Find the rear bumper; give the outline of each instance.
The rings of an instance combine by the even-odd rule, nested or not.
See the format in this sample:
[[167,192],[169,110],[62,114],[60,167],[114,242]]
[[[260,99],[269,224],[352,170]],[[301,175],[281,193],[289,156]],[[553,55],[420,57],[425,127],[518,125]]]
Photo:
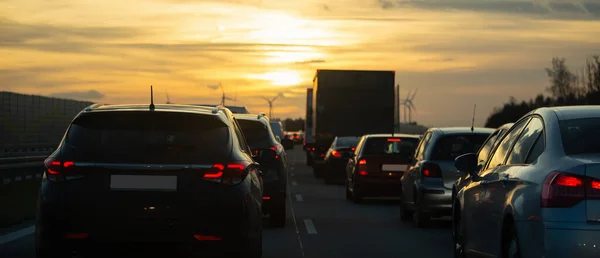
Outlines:
[[324,170],[325,168],[324,174],[332,178],[339,178],[341,179],[346,177],[346,169],[347,161],[345,160],[341,160],[337,159],[339,160],[326,160],[324,166]]
[[[260,233],[262,214],[261,209],[262,197],[251,194],[244,183],[209,193],[204,193],[174,196],[170,202],[160,202],[156,198],[138,199],[131,201],[134,194],[126,193],[120,198],[101,199],[105,194],[99,193],[95,196],[75,196],[64,191],[66,187],[58,187],[50,183],[44,182],[42,188],[42,194],[38,203],[36,227],[36,241],[42,245],[69,242],[105,242],[122,243],[126,242],[185,243],[201,243],[195,239],[195,235],[213,236],[227,242],[237,242],[257,237]],[[85,239],[70,240],[66,235],[74,233],[86,233]]]
[[364,177],[356,179],[354,187],[356,192],[357,189],[361,196],[366,197],[396,197],[400,196],[402,192],[401,187],[401,183],[399,178],[373,178]]
[[450,189],[442,188],[422,188],[418,190],[422,196],[422,206],[424,209],[423,211],[433,214],[442,215],[451,215],[452,207],[452,192]]
[[[583,223],[565,222],[543,222],[521,221],[516,223],[516,228],[519,235],[519,241],[522,251],[522,257],[550,258],[569,257],[580,257],[585,258],[600,257],[600,225]],[[531,244],[529,240],[535,240]],[[539,237],[543,234],[543,238]]]

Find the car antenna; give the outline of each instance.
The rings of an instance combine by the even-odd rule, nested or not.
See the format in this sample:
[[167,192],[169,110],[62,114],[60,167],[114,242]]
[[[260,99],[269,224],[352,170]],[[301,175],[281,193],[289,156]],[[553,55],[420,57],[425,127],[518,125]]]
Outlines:
[[151,90],[151,102],[149,107],[150,109],[150,111],[154,111],[155,107],[155,106],[153,102],[153,88],[152,84],[150,88]]
[[474,132],[474,122],[475,118],[476,104],[474,104],[474,107],[472,121],[471,132]]

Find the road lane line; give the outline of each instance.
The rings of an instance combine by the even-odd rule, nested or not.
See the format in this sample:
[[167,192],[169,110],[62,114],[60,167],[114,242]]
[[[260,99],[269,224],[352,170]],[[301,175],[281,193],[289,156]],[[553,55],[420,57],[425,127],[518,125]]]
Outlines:
[[293,186],[297,186],[298,185],[296,181],[292,181],[292,184]]
[[304,201],[303,200],[303,198],[301,194],[296,194],[295,196],[297,201],[300,202]]
[[291,176],[295,176],[295,173],[291,173]]
[[26,175],[26,180],[29,180],[33,177],[31,175]]
[[37,178],[41,178],[42,176],[42,174],[36,174],[35,177]]
[[16,176],[18,177],[15,177],[14,181],[17,182],[18,182],[22,181],[22,177],[20,176]]
[[308,234],[318,234],[316,229],[311,219],[304,219],[304,223]]
[[303,257],[305,257],[305,254],[303,244],[301,238],[299,229],[293,206],[293,204],[291,196],[291,193],[288,189],[287,193],[291,211],[292,218],[295,228],[300,249],[301,255]]
[[294,171],[295,169],[295,167],[291,167],[291,170]]
[[35,231],[35,226],[31,226],[26,228],[25,228],[18,231],[12,232],[5,235],[0,236],[0,245],[2,245],[13,241],[29,235],[34,233]]
[[11,183],[11,179],[9,178],[4,178],[3,180],[3,184],[7,184]]

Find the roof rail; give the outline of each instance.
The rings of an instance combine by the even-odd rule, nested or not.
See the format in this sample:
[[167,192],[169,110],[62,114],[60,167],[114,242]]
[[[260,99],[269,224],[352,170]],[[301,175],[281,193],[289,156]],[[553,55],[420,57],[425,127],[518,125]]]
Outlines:
[[220,105],[217,105],[213,108],[212,112],[213,114],[217,114],[218,112],[218,111],[226,109],[223,107],[225,106]]
[[86,113],[87,112],[92,111],[92,110],[101,106],[105,104],[97,103],[95,103],[85,108]]
[[260,112],[257,117],[257,119],[260,119],[262,117],[266,117],[266,114],[264,112]]

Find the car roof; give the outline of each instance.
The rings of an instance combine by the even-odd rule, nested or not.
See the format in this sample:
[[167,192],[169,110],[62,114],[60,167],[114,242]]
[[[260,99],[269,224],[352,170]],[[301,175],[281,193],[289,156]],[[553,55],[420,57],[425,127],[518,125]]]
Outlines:
[[584,118],[600,118],[600,105],[586,105],[584,106],[563,106],[557,107],[541,108],[535,111],[538,113],[542,113],[547,110],[552,110],[557,116],[559,120],[566,120]]
[[411,138],[419,139],[422,136],[414,134],[375,134],[374,134],[369,134],[364,136],[366,136],[366,138],[375,138],[392,137]]
[[84,109],[83,112],[94,112],[117,111],[134,111],[141,112],[145,111],[160,112],[181,112],[185,113],[210,114],[216,114],[215,109],[216,111],[225,110],[220,107],[216,107],[196,106],[192,105],[172,104],[154,104],[154,110],[151,110],[149,104],[94,104]]
[[235,114],[235,118],[238,119],[246,120],[261,121],[261,120],[264,121],[269,122],[269,119],[263,114]]
[[441,127],[437,128],[432,128],[432,130],[436,130],[441,132],[441,133],[445,135],[454,134],[469,134],[467,133],[483,134],[487,133],[489,134],[493,133],[496,129],[492,128],[478,127],[474,127],[472,131],[470,127]]

